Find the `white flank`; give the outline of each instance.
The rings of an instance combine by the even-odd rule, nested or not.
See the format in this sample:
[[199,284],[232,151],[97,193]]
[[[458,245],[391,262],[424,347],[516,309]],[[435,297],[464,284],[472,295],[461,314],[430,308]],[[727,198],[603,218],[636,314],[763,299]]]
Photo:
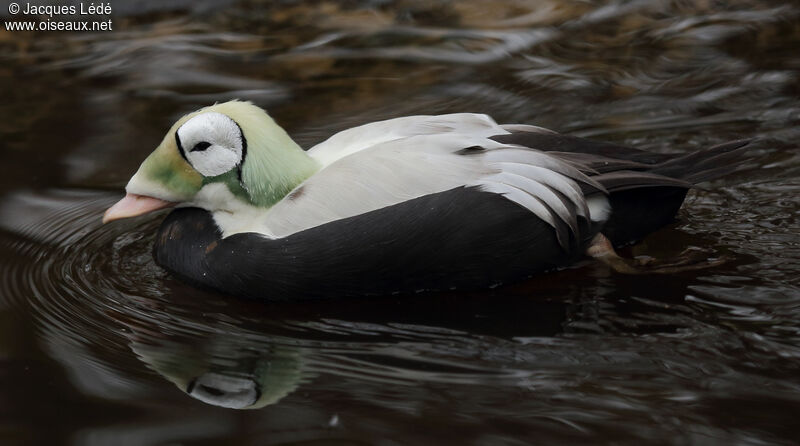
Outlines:
[[586,202],[590,212],[590,217],[593,222],[603,222],[609,219],[611,212],[611,207],[606,196],[604,195],[595,195],[588,198]]

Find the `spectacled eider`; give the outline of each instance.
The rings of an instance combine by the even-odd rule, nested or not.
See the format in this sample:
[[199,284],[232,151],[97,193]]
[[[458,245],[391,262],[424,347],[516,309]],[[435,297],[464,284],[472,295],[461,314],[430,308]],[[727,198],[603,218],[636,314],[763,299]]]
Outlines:
[[658,154],[609,143],[591,141],[528,125],[499,125],[486,115],[465,113],[436,116],[411,116],[376,122],[345,130],[304,152],[263,110],[247,102],[232,101],[207,107],[180,118],[127,184],[127,195],[105,213],[104,222],[176,206],[162,224],[154,245],[155,262],[187,281],[234,295],[270,301],[482,288],[521,280],[539,272],[568,265],[589,254],[622,269],[635,268],[615,255],[611,247],[635,241],[673,220],[690,186],[735,171],[747,141],[735,141],[681,156]]

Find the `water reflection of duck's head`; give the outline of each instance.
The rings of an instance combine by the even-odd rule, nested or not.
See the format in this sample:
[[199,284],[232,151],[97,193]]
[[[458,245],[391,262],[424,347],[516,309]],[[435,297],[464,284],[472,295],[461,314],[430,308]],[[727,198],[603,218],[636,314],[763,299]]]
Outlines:
[[[238,349],[224,340],[204,338],[199,343],[168,340],[156,342],[133,341],[131,347],[141,360],[188,395],[205,403],[226,408],[241,409],[256,409],[275,403],[295,390],[302,381],[302,363],[299,352],[289,348],[264,346],[264,350]],[[208,343],[206,347],[198,346],[204,342]]]
[[183,392],[207,404],[234,409],[256,409],[275,403],[294,391],[308,375],[304,372],[301,348],[291,344],[292,340],[271,330],[269,320],[263,323],[244,317],[251,312],[239,307],[221,312],[219,297],[192,290],[190,295],[183,293],[188,288],[178,287],[169,296],[169,307],[160,299],[139,298],[138,308],[146,307],[148,311],[130,312],[117,320],[125,325],[130,348],[148,367],[174,384]]

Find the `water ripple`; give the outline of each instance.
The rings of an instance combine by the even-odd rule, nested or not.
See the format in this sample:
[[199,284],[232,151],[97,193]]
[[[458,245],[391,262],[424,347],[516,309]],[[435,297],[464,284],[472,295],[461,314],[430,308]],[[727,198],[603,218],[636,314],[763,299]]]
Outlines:
[[[800,405],[799,210],[800,72],[796,5],[779,1],[492,1],[424,2],[415,0],[176,2],[114,0],[119,27],[114,33],[7,34],[0,36],[0,80],[12,87],[0,106],[5,172],[0,178],[0,341],[15,411],[54,428],[52,436],[82,444],[126,443],[239,442],[243,430],[254,443],[293,443],[328,439],[415,444],[513,444],[521,438],[547,443],[791,444],[798,438],[793,417]],[[119,197],[122,185],[176,117],[198,106],[235,97],[265,106],[306,148],[340,129],[398,115],[472,111],[489,113],[502,122],[524,122],[667,153],[682,153],[735,138],[759,137],[742,171],[690,193],[676,223],[626,250],[625,255],[673,256],[686,247],[711,248],[733,260],[713,269],[654,277],[620,276],[592,262],[484,294],[262,306],[191,288],[155,266],[149,250],[160,216],[100,225],[101,211]],[[140,408],[98,428],[106,408]],[[222,408],[264,408],[244,414]],[[75,419],[84,426],[54,429]],[[99,401],[101,410],[81,412]]]

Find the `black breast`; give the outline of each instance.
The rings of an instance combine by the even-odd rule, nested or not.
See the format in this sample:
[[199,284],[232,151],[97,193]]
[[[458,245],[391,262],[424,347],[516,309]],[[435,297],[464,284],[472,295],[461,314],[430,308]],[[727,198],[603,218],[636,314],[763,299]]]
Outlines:
[[528,211],[498,195],[464,187],[426,196],[350,218],[335,221],[278,239],[270,239],[254,233],[237,234],[223,239],[210,214],[204,210],[189,208],[175,210],[162,223],[154,249],[156,263],[187,281],[234,295],[261,300],[277,301],[418,292],[425,290],[474,289],[520,280],[539,272],[568,264],[583,254],[586,243],[595,233],[582,221],[580,238],[567,253],[558,245],[553,228]]

